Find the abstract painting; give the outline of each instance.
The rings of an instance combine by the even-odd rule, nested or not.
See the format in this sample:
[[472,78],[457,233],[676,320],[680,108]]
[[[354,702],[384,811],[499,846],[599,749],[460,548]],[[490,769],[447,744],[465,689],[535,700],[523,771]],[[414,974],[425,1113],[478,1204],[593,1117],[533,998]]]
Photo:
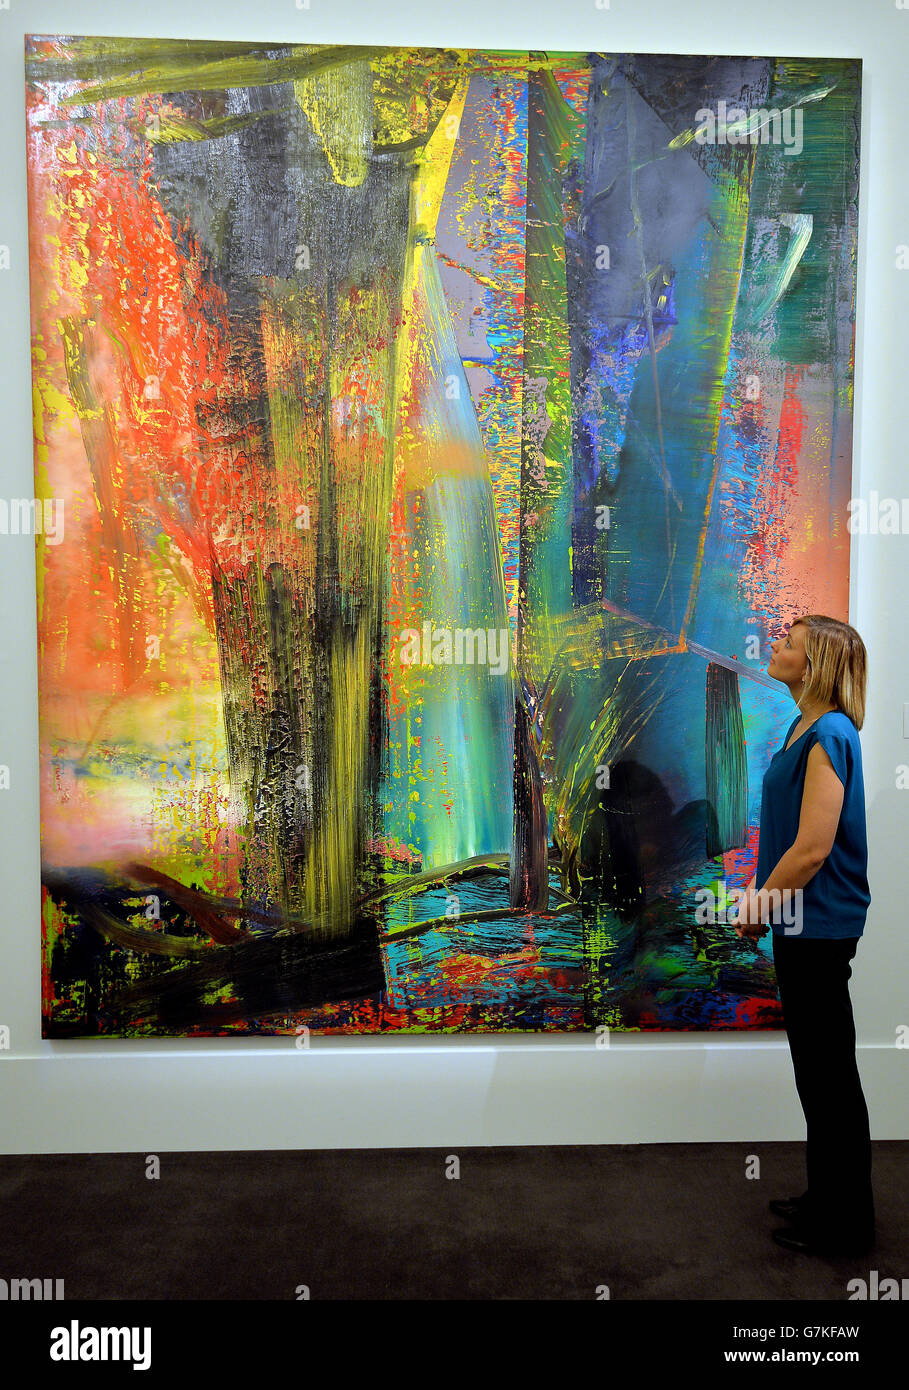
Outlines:
[[761,777],[792,713],[786,690],[766,675],[769,641],[800,611],[848,616],[861,65],[857,60],[349,46],[32,35],[25,40],[38,581],[44,1038],[331,1034],[758,1030],[782,1026],[769,942],[743,942],[722,910],[755,869]]

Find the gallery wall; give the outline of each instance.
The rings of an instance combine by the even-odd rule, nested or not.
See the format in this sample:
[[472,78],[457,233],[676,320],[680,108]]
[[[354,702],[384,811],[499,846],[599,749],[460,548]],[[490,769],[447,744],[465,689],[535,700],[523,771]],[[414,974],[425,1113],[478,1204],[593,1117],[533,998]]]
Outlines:
[[[8,1029],[8,1046],[0,1048],[0,1151],[25,1152],[701,1141],[758,1142],[802,1138],[803,1127],[784,1034],[613,1033],[604,1048],[589,1034],[313,1038],[305,1049],[293,1037],[42,1041],[40,1014],[41,958],[34,540],[0,534],[0,764],[9,767],[9,786],[0,790],[0,1029]],[[514,0],[426,8],[404,1],[369,7],[360,0],[276,0],[184,6],[162,0],[150,9],[78,0],[43,4],[12,0],[0,10],[0,188],[0,246],[9,247],[9,267],[0,271],[0,320],[4,328],[0,390],[4,431],[0,497],[34,495],[23,86],[23,35],[43,33],[673,53],[859,57],[864,62],[855,380],[854,497],[900,498],[907,491],[903,326],[909,304],[909,186],[902,112],[909,45],[909,11],[882,0],[860,9],[852,0],[824,4],[775,0],[754,10],[719,5],[573,3],[530,9]],[[899,1045],[909,1027],[909,978],[904,878],[909,827],[909,770],[909,668],[904,635],[909,548],[905,534],[853,535],[849,618],[865,639],[870,661],[866,723],[862,732],[872,903],[852,982],[861,1072],[876,1139],[905,1138],[909,1127],[909,1047]],[[794,709],[781,689],[780,729],[789,726]]]

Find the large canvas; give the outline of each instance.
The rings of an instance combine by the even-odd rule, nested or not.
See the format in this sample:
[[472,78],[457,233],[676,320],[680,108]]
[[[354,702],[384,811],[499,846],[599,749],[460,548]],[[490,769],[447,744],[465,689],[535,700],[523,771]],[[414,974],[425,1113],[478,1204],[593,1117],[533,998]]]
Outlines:
[[769,642],[802,611],[847,617],[861,65],[857,60],[482,51],[31,36],[26,54],[38,563],[44,1037],[156,1036],[597,1030],[743,1030],[781,1027],[768,934],[756,948],[722,919],[725,898],[754,872],[761,778],[793,712],[786,690],[766,675]]

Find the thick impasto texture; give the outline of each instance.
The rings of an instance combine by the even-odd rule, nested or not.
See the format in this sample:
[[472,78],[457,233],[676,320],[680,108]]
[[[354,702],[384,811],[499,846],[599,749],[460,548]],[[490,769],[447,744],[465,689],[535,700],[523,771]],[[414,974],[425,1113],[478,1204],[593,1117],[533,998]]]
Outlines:
[[26,58],[37,499],[63,505],[64,530],[38,536],[45,1037],[331,1033],[751,1029],[781,1026],[768,935],[757,949],[699,907],[752,877],[762,773],[792,714],[788,693],[766,675],[767,641],[800,612],[847,616],[860,67],[854,60],[477,51],[30,36]]

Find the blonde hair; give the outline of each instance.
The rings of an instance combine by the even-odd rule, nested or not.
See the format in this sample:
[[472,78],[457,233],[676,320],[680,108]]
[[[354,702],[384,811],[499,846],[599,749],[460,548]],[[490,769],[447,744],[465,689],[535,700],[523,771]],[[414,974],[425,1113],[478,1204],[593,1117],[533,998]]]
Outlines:
[[795,620],[790,629],[800,624],[804,627],[805,650],[808,663],[807,677],[798,705],[806,698],[820,704],[832,703],[850,718],[857,729],[861,729],[864,721],[867,654],[865,646],[857,630],[848,624],[824,615],[808,614]]

